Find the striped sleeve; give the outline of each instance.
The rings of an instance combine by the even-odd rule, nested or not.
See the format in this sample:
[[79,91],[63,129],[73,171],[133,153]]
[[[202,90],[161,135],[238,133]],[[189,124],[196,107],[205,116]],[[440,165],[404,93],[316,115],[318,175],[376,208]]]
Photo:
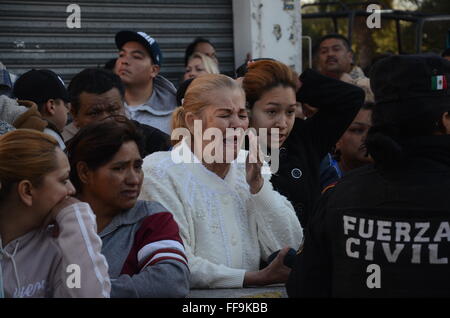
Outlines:
[[144,269],[147,266],[153,265],[158,262],[163,260],[170,259],[176,260],[181,262],[187,264],[184,247],[179,241],[175,240],[163,240],[151,243],[150,243],[141,248],[138,253],[138,265],[140,270]]
[[179,234],[179,229],[177,224],[173,218],[172,214],[168,212],[160,212],[146,217],[142,222],[139,229],[136,233],[135,238],[134,245],[123,267],[122,274],[134,275],[141,272],[148,267],[156,264],[165,260],[173,260],[182,263],[187,266],[188,262],[185,253],[185,249]]
[[[108,265],[106,259],[101,253],[102,242],[100,238],[97,234],[97,227],[94,214],[89,205],[83,202],[79,202],[70,205],[61,210],[55,218],[59,228],[59,233],[56,238],[56,242],[61,252],[61,265],[59,268],[59,281],[57,286],[55,286],[54,297],[72,297],[76,298],[85,297],[91,298],[102,297],[106,298],[110,296],[111,285],[108,273]],[[73,265],[77,265],[80,274],[79,279],[80,283],[79,288],[71,288],[66,283],[72,273],[68,268],[74,268]]]

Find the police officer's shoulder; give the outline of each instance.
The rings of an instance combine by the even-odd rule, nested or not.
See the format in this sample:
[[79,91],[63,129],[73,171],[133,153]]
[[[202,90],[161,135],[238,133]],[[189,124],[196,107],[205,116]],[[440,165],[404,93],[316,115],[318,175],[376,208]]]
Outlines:
[[334,191],[338,191],[347,189],[347,187],[352,186],[361,182],[365,182],[370,177],[378,174],[377,170],[372,163],[359,168],[354,169],[346,173],[341,179],[325,188],[322,193],[328,192],[329,190],[334,189]]

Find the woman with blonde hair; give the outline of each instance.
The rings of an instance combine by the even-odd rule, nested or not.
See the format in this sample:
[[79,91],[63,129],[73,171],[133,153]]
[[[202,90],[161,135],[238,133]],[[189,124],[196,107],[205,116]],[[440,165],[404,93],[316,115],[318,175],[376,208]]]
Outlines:
[[217,63],[210,57],[204,54],[199,52],[195,52],[189,57],[187,62],[184,76],[184,80],[187,80],[191,78],[195,78],[202,75],[207,74],[219,74],[219,69]]
[[[193,80],[186,93],[183,105],[173,113],[173,141],[175,145],[172,151],[155,153],[143,159],[144,180],[141,198],[158,201],[174,214],[185,246],[191,272],[191,288],[239,288],[247,286],[258,286],[286,282],[290,270],[283,262],[289,247],[298,248],[302,239],[302,228],[289,201],[272,189],[271,183],[261,172],[263,164],[255,159],[257,155],[240,150],[245,130],[249,127],[244,92],[237,82],[224,75],[208,74]],[[278,256],[266,267],[260,270],[260,263],[282,248]],[[251,140],[256,136],[250,135]]]
[[109,297],[110,283],[106,261],[101,252],[101,241],[96,232],[95,218],[89,205],[70,197],[76,192],[69,179],[70,167],[66,156],[59,147],[55,139],[41,132],[24,129],[19,129],[0,136],[0,292],[0,296],[20,298],[27,297]]

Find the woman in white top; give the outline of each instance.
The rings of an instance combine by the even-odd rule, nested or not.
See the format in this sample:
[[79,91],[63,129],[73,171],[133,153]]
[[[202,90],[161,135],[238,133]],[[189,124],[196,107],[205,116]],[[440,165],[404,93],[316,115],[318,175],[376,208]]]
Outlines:
[[[154,153],[144,159],[144,181],[140,199],[158,201],[173,213],[180,228],[180,233],[185,245],[191,273],[191,288],[236,288],[286,282],[290,270],[282,263],[289,247],[298,248],[303,236],[302,229],[290,202],[274,190],[269,180],[270,175],[261,175],[262,163],[254,161],[255,156],[251,151],[249,157],[245,151],[239,151],[243,137],[242,131],[248,129],[248,119],[245,107],[245,94],[239,84],[227,76],[216,74],[208,74],[195,79],[187,90],[182,107],[174,111],[172,140],[176,144],[172,151]],[[281,251],[272,263],[260,271],[260,262],[276,251]],[[226,130],[231,128],[242,133],[230,137]],[[194,138],[195,133],[204,139]],[[207,133],[211,133],[216,136],[212,138]],[[176,138],[183,136],[182,140]]]

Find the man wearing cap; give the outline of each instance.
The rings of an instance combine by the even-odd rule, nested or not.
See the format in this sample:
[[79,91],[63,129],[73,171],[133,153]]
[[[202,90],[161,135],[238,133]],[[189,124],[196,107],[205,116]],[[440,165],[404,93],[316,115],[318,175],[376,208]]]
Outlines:
[[16,80],[13,90],[13,95],[20,100],[28,100],[38,104],[38,109],[44,119],[48,122],[47,127],[43,131],[56,139],[63,150],[66,148],[61,134],[67,122],[67,115],[70,110],[69,98],[67,90],[61,78],[56,74],[50,70],[34,70],[34,69],[25,73]]
[[448,84],[450,77],[450,62],[436,55],[422,55],[400,56],[396,55],[382,59],[373,66],[370,76],[376,103],[373,113],[373,125],[369,132],[366,142],[368,153],[373,157],[375,164],[356,169],[349,173],[333,188],[325,193],[306,230],[304,245],[297,253],[296,261],[287,284],[287,292],[290,297],[446,297],[450,294],[450,201],[448,197],[450,193],[450,90]]
[[131,118],[137,121],[157,128],[170,135],[170,130],[171,114],[177,105],[176,100],[176,90],[173,84],[159,74],[162,61],[162,54],[158,44],[155,40],[144,32],[124,31],[120,31],[115,35],[115,40],[119,53],[115,70],[125,85],[125,102]]

